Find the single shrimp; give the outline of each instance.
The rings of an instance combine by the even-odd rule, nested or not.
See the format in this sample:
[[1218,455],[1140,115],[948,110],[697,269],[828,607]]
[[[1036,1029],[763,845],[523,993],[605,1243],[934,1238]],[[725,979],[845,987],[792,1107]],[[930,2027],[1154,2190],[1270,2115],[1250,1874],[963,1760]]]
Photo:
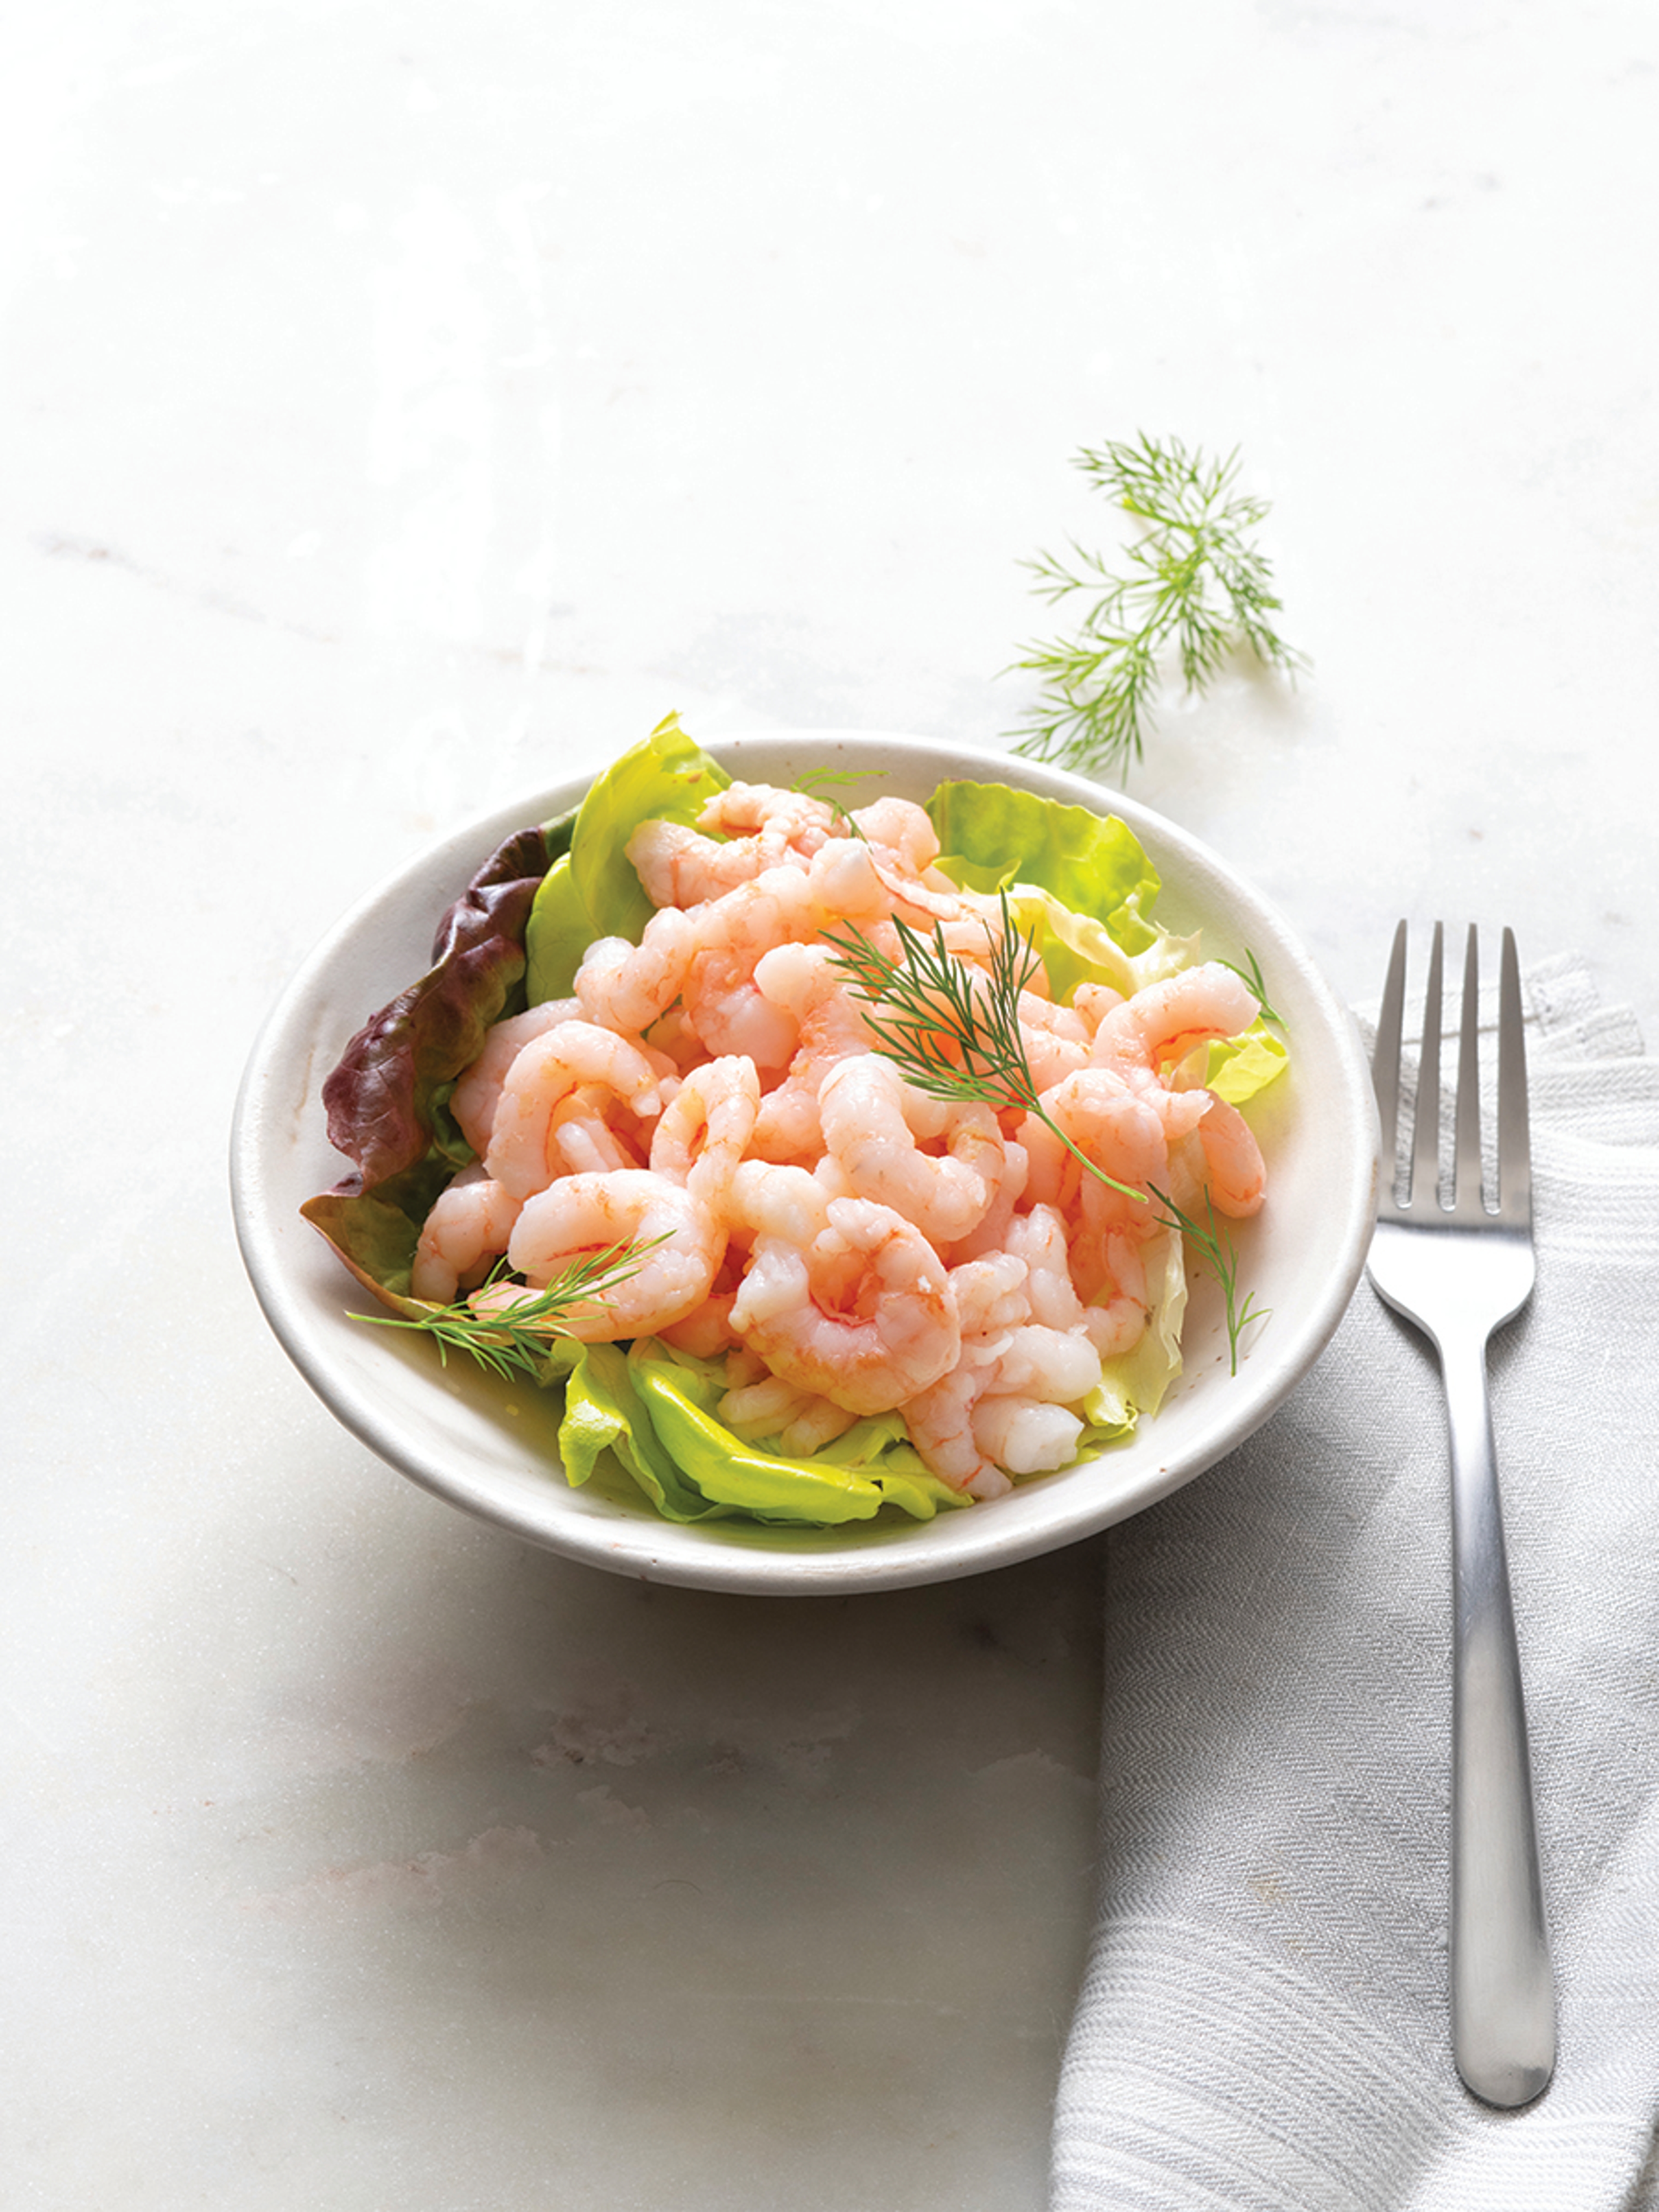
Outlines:
[[610,1342],[652,1334],[683,1320],[708,1297],[725,1252],[725,1234],[714,1216],[683,1186],[646,1169],[568,1176],[525,1200],[507,1244],[507,1263],[534,1287],[544,1287],[571,1263],[614,1246],[641,1246],[636,1270],[599,1300],[574,1306],[560,1315],[560,1328],[583,1342]]
[[953,1267],[969,1261],[997,1254],[1009,1246],[1009,1230],[1026,1188],[1030,1163],[1026,1147],[1012,1138],[1004,1137],[1004,1171],[991,1206],[977,1226],[965,1237],[943,1247],[942,1254]]
[[726,839],[713,837],[679,822],[655,819],[639,824],[624,849],[650,899],[659,908],[691,908],[718,897],[770,868],[784,865],[806,866],[805,856],[794,854],[783,836],[759,835]]
[[1058,1006],[1028,988],[1019,994],[1017,1020],[1036,1091],[1040,1094],[1089,1062],[1092,1033],[1083,1018],[1072,1009]]
[[1024,1259],[1007,1251],[1001,1251],[950,1267],[948,1279],[963,1339],[989,1335],[1030,1321],[1032,1311],[1026,1287],[1030,1270]]
[[980,1371],[971,1357],[964,1355],[948,1370],[899,1407],[912,1443],[931,1473],[957,1491],[982,1498],[1004,1494],[1013,1486],[973,1437],[973,1409],[984,1388]]
[[521,1199],[545,1187],[552,1172],[549,1151],[550,1125],[559,1104],[582,1085],[599,1085],[640,1119],[655,1119],[678,1082],[671,1063],[611,1030],[584,1021],[570,1019],[530,1040],[514,1060],[503,1081],[485,1160],[486,1171],[501,1182],[512,1195]]
[[546,1001],[495,1024],[487,1031],[482,1049],[457,1081],[451,1099],[451,1110],[466,1140],[481,1158],[488,1152],[502,1081],[521,1048],[535,1037],[580,1012],[576,1000],[568,998]]
[[739,1164],[731,1180],[725,1213],[730,1231],[750,1237],[768,1237],[805,1248],[828,1227],[830,1200],[837,1194],[811,1170],[796,1164],[781,1164],[748,1159]]
[[759,1236],[732,1316],[737,1333],[776,1375],[856,1414],[873,1414],[901,1405],[951,1370],[961,1350],[961,1334],[949,1295],[945,1268],[920,1231],[887,1207],[862,1199],[834,1199],[828,1205],[826,1226],[805,1248],[776,1237]]
[[892,897],[872,848],[856,836],[831,838],[815,853],[808,867],[808,881],[813,898],[827,922],[836,921],[866,927],[886,918],[891,908]]
[[476,1164],[461,1171],[438,1195],[419,1233],[411,1270],[411,1293],[416,1298],[445,1305],[453,1301],[464,1279],[505,1252],[519,1213],[519,1203]]
[[[890,1061],[871,1052],[838,1060],[818,1087],[818,1109],[826,1146],[858,1195],[893,1207],[936,1243],[955,1242],[978,1226],[995,1197],[1005,1164],[1004,1141],[994,1112],[987,1104],[935,1100],[905,1083]],[[946,1149],[941,1156],[923,1151],[919,1139],[943,1139]]]
[[1169,1232],[1159,1218],[1127,1226],[1100,1218],[1102,1205],[1086,1188],[1082,1195],[1081,1218],[1069,1239],[1070,1273],[1084,1310],[1085,1329],[1103,1357],[1115,1357],[1133,1348],[1143,1334],[1150,1316],[1146,1255],[1155,1240]]
[[1213,961],[1184,970],[1145,988],[1102,1016],[1091,1048],[1092,1063],[1127,1074],[1180,1061],[1200,1043],[1237,1036],[1250,1027],[1260,1012],[1260,1002],[1237,974]]
[[826,801],[804,791],[738,781],[726,787],[708,802],[698,818],[698,829],[730,837],[769,839],[780,851],[792,850],[808,858],[837,832],[838,811]]
[[706,1063],[688,1074],[658,1121],[652,1139],[648,1164],[653,1171],[684,1184],[695,1198],[718,1215],[725,1212],[734,1175],[754,1129],[761,1097],[758,1079],[751,1060],[728,1055]]
[[800,941],[778,945],[762,954],[754,969],[755,983],[767,1000],[789,1012],[798,1026],[798,1045],[789,1067],[792,1074],[817,1079],[836,1061],[853,1053],[870,1051],[874,1036],[860,1003],[854,996],[832,946],[820,942]]
[[1106,1013],[1125,1003],[1124,994],[1109,985],[1085,981],[1078,985],[1073,997],[1073,1011],[1084,1024],[1091,1040]]
[[[1230,1103],[1208,1091],[1196,1094],[1208,1103],[1194,1133],[1199,1158],[1194,1161],[1192,1140],[1174,1156],[1182,1170],[1176,1181],[1201,1198],[1206,1197],[1218,1212],[1233,1218],[1247,1218],[1260,1210],[1265,1195],[1266,1169],[1257,1140],[1242,1114]],[[1184,1210],[1191,1210],[1185,1195],[1181,1199]]]
[[[1022,1395],[988,1392],[975,1401],[969,1418],[973,1442],[998,1472],[1020,1475],[1057,1471],[1075,1461],[1085,1423],[1063,1405]],[[982,1498],[988,1493],[982,1485],[975,1494]]]
[[1080,1401],[1101,1383],[1101,1358],[1085,1337],[1032,1322],[1008,1331],[987,1370],[987,1391],[1003,1395],[1015,1394],[1040,1402],[1068,1405]]
[[671,906],[664,908],[648,920],[637,946],[619,936],[598,939],[588,946],[574,981],[582,1018],[626,1035],[643,1032],[661,1018],[681,995],[687,969],[699,944],[696,926],[690,916]]
[[864,839],[917,878],[924,876],[939,857],[939,840],[930,818],[921,805],[886,793],[867,805],[855,811],[851,817]]

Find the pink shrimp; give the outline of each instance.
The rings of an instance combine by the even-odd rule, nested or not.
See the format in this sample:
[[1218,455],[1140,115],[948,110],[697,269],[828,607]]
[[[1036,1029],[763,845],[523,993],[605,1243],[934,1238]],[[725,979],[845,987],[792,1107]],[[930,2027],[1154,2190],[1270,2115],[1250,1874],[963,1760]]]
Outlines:
[[1103,1014],[1096,1030],[1091,1056],[1095,1064],[1127,1074],[1180,1061],[1200,1043],[1235,1036],[1249,1028],[1260,1011],[1260,1003],[1240,977],[1219,963],[1206,963],[1147,987]]
[[760,1102],[759,1082],[752,1062],[744,1057],[729,1056],[705,1063],[688,1075],[658,1122],[652,1139],[649,1163],[652,1170],[684,1184],[695,1198],[718,1215],[725,1212],[733,1177],[752,1133]]
[[775,1437],[779,1451],[787,1456],[807,1456],[853,1425],[859,1416],[823,1397],[769,1373],[757,1380],[728,1390],[717,1405],[718,1417],[738,1435],[750,1441]]
[[421,1230],[412,1264],[411,1292],[416,1298],[445,1305],[453,1301],[464,1279],[506,1251],[519,1212],[519,1204],[476,1164],[461,1171],[439,1194]]
[[486,1032],[483,1047],[456,1083],[450,1108],[468,1143],[481,1158],[488,1151],[501,1085],[508,1069],[526,1044],[553,1026],[574,1018],[581,1011],[574,998],[544,1001],[519,1014],[496,1023]]
[[1035,1086],[1040,1093],[1088,1063],[1093,1033],[1081,1016],[1028,989],[1020,994],[1018,1009],[1020,1032]]
[[866,1200],[836,1198],[828,1203],[826,1226],[804,1248],[777,1237],[760,1236],[732,1315],[737,1334],[780,1376],[856,1414],[872,1414],[898,1406],[951,1370],[962,1348],[960,1329],[951,1306],[944,1266],[921,1232],[890,1208]]
[[571,1091],[556,1104],[549,1115],[544,1151],[550,1176],[582,1171],[603,1171],[645,1164],[643,1152],[612,1119],[623,1111],[612,1094],[601,1085],[584,1084]]
[[860,1005],[851,994],[828,945],[802,943],[781,945],[763,955],[755,969],[755,983],[762,996],[792,1016],[797,1024],[797,1042],[784,1078],[762,1101],[752,1141],[757,1157],[780,1162],[811,1159],[823,1152],[823,1136],[817,1103],[821,1078],[837,1060],[870,1049],[873,1036]]
[[1068,1408],[1099,1384],[1100,1358],[1085,1336],[1029,1323],[966,1341],[957,1366],[901,1408],[915,1448],[938,1478],[981,1498],[1001,1495],[1011,1486],[1008,1475],[1051,1471],[1074,1458],[1084,1425]]
[[642,1248],[636,1271],[599,1301],[571,1308],[560,1317],[560,1326],[583,1342],[615,1341],[653,1333],[683,1320],[707,1299],[725,1253],[725,1233],[715,1217],[682,1185],[646,1169],[568,1176],[525,1200],[507,1244],[507,1263],[533,1286],[544,1286],[575,1260],[615,1246],[638,1245]]
[[698,818],[698,829],[732,838],[769,841],[776,849],[810,857],[837,833],[837,811],[825,800],[803,791],[738,781],[726,787],[708,802]]
[[1099,1260],[1089,1271],[1097,1303],[1085,1305],[1078,1288],[1065,1219],[1054,1206],[1038,1204],[1010,1224],[1007,1249],[1027,1264],[1026,1290],[1032,1320],[1066,1333],[1083,1332],[1102,1358],[1115,1357],[1131,1350],[1145,1331],[1147,1320],[1145,1269],[1137,1237],[1126,1229],[1107,1229],[1083,1256]]
[[600,1085],[637,1117],[654,1120],[678,1081],[670,1062],[613,1032],[581,1020],[560,1023],[529,1042],[514,1059],[505,1077],[485,1158],[486,1170],[514,1197],[522,1198],[545,1187],[552,1172],[549,1150],[550,1126],[559,1104],[583,1085]]
[[692,917],[670,906],[650,917],[637,947],[623,938],[604,938],[589,945],[574,981],[582,1018],[628,1036],[643,1031],[662,1017],[680,996],[688,969],[698,946],[697,927]]
[[[890,1061],[868,1052],[836,1060],[819,1085],[818,1108],[826,1147],[847,1176],[854,1194],[894,1207],[935,1243],[959,1240],[977,1226],[994,1200],[1004,1167],[1004,1141],[994,1112],[988,1105],[935,1100],[905,1083]],[[946,1150],[939,1156],[921,1149],[921,1139],[941,1139]]]
[[[1085,1182],[1099,1184],[1062,1140],[1062,1135],[1115,1181],[1141,1189],[1166,1173],[1168,1156],[1164,1125],[1155,1107],[1115,1070],[1092,1066],[1067,1076],[1040,1097],[1048,1121],[1032,1113],[1021,1121],[1018,1136],[1031,1157],[1027,1193],[1031,1201],[1056,1206],[1066,1215],[1075,1212],[1078,1190]],[[1125,1224],[1146,1217],[1145,1200],[1107,1191],[1108,1207]]]
[[1172,1154],[1172,1164],[1177,1164],[1178,1201],[1189,1212],[1188,1194],[1210,1200],[1219,1213],[1233,1218],[1247,1218],[1259,1211],[1265,1197],[1266,1169],[1257,1140],[1244,1118],[1231,1103],[1207,1091],[1197,1094],[1207,1102],[1202,1118],[1196,1124],[1195,1137]]
[[743,1053],[763,1070],[786,1067],[798,1041],[798,1025],[787,1012],[763,998],[754,981],[756,965],[765,952],[786,942],[804,942],[816,935],[823,918],[811,896],[804,871],[776,866],[699,909],[695,918],[697,946],[687,969],[682,994],[689,1019],[711,1054]]

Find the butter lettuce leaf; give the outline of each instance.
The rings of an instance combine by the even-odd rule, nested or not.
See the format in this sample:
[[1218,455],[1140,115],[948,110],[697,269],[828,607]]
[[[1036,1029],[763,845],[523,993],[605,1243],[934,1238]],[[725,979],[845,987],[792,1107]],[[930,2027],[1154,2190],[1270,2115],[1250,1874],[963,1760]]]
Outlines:
[[528,966],[526,996],[532,1006],[568,994],[586,946],[600,938],[623,937],[637,944],[654,909],[624,849],[641,823],[660,818],[691,824],[711,797],[731,784],[731,777],[684,732],[677,714],[670,714],[653,731],[594,780],[575,815],[567,858],[550,869],[530,911],[526,939]]
[[896,1416],[861,1422],[811,1460],[780,1455],[742,1439],[719,1420],[714,1410],[726,1387],[720,1365],[674,1352],[656,1339],[638,1340],[628,1355],[632,1378],[659,1441],[680,1471],[709,1502],[767,1521],[823,1526],[870,1520],[886,1504],[894,1504],[917,1518],[931,1518],[941,1509],[969,1502],[929,1474]]
[[965,888],[994,893],[1016,884],[1039,886],[1075,915],[1096,919],[1125,953],[1139,954],[1153,945],[1160,933],[1148,917],[1162,884],[1157,871],[1132,831],[1121,820],[997,783],[953,781],[942,784],[926,806],[941,844],[941,868]]
[[1253,1097],[1283,1073],[1289,1062],[1289,1049],[1284,1041],[1258,1019],[1249,1030],[1235,1038],[1211,1043],[1204,1079],[1205,1086],[1229,1103],[1237,1106]]
[[638,1373],[626,1347],[610,1344],[578,1345],[567,1341],[550,1363],[550,1375],[565,1367],[565,1409],[560,1429],[560,1455],[571,1486],[580,1486],[590,1478],[600,1454],[609,1449],[663,1517],[682,1523],[718,1517],[726,1510],[720,1500],[708,1496],[660,1439],[638,1384]]
[[1177,937],[1159,929],[1139,953],[1127,953],[1101,921],[1068,908],[1045,887],[1018,882],[1006,890],[1010,912],[1017,927],[1041,957],[1054,999],[1067,1005],[1083,982],[1104,983],[1126,996],[1190,964],[1196,957],[1197,939]]

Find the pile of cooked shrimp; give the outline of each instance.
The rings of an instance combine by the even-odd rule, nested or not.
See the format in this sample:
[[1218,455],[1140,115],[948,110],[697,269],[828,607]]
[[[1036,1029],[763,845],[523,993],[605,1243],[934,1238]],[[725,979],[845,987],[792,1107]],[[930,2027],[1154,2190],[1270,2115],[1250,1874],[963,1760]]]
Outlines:
[[[656,910],[637,943],[606,938],[588,948],[574,993],[498,1023],[454,1089],[452,1111],[478,1158],[441,1193],[420,1234],[411,1285],[417,1298],[500,1310],[598,1251],[629,1245],[639,1264],[617,1287],[561,1315],[560,1327],[586,1342],[653,1337],[726,1366],[720,1416],[738,1437],[795,1458],[809,1455],[866,1416],[896,1410],[928,1468],[957,1490],[983,1498],[1074,1460],[1103,1361],[1131,1351],[1148,1325],[1148,1255],[1172,1233],[1152,1190],[1237,1218],[1262,1203],[1263,1162],[1243,1118],[1192,1077],[1197,1048],[1249,1029],[1259,1002],[1230,968],[1204,963],[1125,996],[1097,983],[1057,1005],[1038,964],[1018,1000],[1021,1038],[1043,1112],[935,1097],[910,1085],[874,1046],[878,1019],[836,957],[849,925],[896,958],[899,920],[942,939],[969,970],[988,968],[1004,918],[998,902],[960,889],[938,869],[939,842],[921,807],[887,796],[851,814],[801,792],[735,782],[710,801],[696,823],[644,823],[626,849]],[[484,1280],[502,1260],[521,1285]],[[1090,1173],[1073,1146],[1123,1188]]]

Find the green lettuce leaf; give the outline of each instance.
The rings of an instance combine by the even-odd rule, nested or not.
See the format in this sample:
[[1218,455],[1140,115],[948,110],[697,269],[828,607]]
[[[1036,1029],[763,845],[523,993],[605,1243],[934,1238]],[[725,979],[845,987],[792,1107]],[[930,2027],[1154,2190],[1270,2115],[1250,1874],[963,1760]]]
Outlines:
[[1204,1079],[1205,1086],[1229,1103],[1237,1106],[1253,1097],[1284,1072],[1289,1061],[1288,1046],[1258,1019],[1249,1030],[1234,1038],[1210,1044]]
[[810,1460],[785,1457],[741,1439],[717,1419],[714,1409],[726,1388],[719,1365],[675,1353],[655,1339],[636,1340],[629,1356],[633,1379],[659,1441],[679,1469],[708,1500],[763,1520],[823,1527],[872,1519],[886,1504],[896,1504],[916,1518],[931,1518],[939,1510],[969,1502],[929,1474],[896,1417],[864,1421]]
[[1123,953],[1141,954],[1156,942],[1160,933],[1148,917],[1161,886],[1158,874],[1133,833],[1122,821],[1000,784],[957,781],[942,784],[926,806],[941,846],[940,866],[954,880],[974,890],[994,892],[1018,884],[1049,891],[1063,908],[1100,922]]
[[710,797],[730,784],[732,779],[689,738],[673,713],[596,779],[576,812],[567,858],[550,869],[531,908],[526,936],[527,1003],[534,1005],[568,994],[586,946],[600,938],[621,936],[637,943],[654,909],[624,851],[629,840],[641,823],[657,818],[693,823]]
[[560,1450],[568,1480],[575,1487],[587,1481],[601,1453],[609,1449],[661,1515],[676,1522],[690,1522],[719,1516],[726,1510],[720,1500],[706,1495],[659,1437],[639,1385],[639,1376],[626,1346],[607,1344],[578,1345],[566,1341],[550,1363],[550,1374],[565,1367],[565,1410],[560,1430]]
[[1019,882],[1006,890],[1011,917],[1041,958],[1054,1000],[1069,1004],[1080,983],[1103,983],[1127,996],[1148,984],[1190,964],[1196,955],[1196,938],[1178,938],[1159,928],[1139,953],[1127,953],[1101,921],[1071,909],[1044,887]]

